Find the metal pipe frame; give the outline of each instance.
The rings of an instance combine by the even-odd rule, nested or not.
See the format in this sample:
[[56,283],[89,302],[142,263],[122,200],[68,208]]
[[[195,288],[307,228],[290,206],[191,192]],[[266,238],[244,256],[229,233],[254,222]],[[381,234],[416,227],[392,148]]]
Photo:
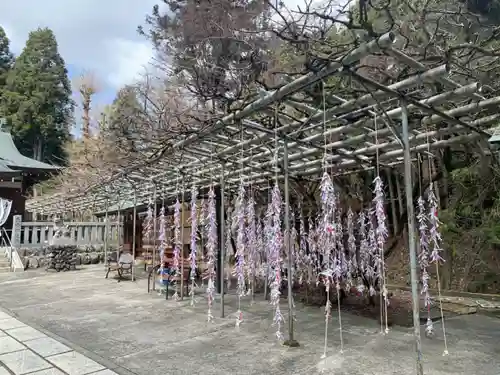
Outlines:
[[[382,152],[380,160],[387,165],[398,165],[401,155],[396,149],[402,145],[393,122],[401,123],[402,109],[395,105],[398,99],[407,98],[407,109],[413,117],[421,119],[420,126],[414,126],[408,130],[412,133],[409,139],[413,148],[427,147],[428,142],[434,144],[433,137],[438,134],[432,131],[436,124],[449,123],[456,125],[439,130],[439,134],[469,134],[473,128],[485,135],[484,126],[490,124],[492,115],[487,111],[500,103],[500,97],[484,99],[479,93],[482,89],[476,81],[461,86],[447,77],[453,73],[446,64],[429,69],[392,46],[394,34],[387,34],[378,40],[362,45],[342,60],[332,63],[319,73],[306,75],[248,105],[233,115],[224,117],[216,128],[210,129],[210,134],[203,132],[197,139],[191,136],[174,144],[172,149],[178,149],[180,153],[171,155],[172,161],[160,160],[153,165],[148,164],[142,171],[130,171],[126,177],[141,181],[136,192],[137,203],[141,205],[147,201],[154,183],[161,187],[168,198],[178,195],[177,187],[182,180],[205,188],[212,181],[225,180],[228,192],[238,183],[240,174],[245,176],[245,181],[254,185],[267,182],[267,178],[276,175],[273,165],[273,149],[276,141],[280,148],[287,142],[289,178],[306,177],[315,178],[324,152],[328,151],[327,162],[340,173],[371,169],[375,162],[375,153],[377,149]],[[350,74],[358,60],[366,55],[381,50],[386,50],[400,61],[418,70],[416,74],[387,86],[382,86],[365,78],[353,77],[376,90],[349,100],[336,97],[341,103],[323,111],[298,102],[292,95],[309,85],[335,73]],[[61,207],[60,202],[65,201],[72,211],[80,211],[89,206],[92,197],[96,209],[102,209],[106,199],[110,200],[114,196],[97,188],[94,195],[70,197],[57,194],[32,200],[27,203],[28,210],[53,214],[69,208]],[[267,120],[245,119],[249,114],[273,112],[268,107],[283,100],[285,106],[298,108],[310,114],[298,120],[291,120],[291,116],[279,114],[280,119],[287,122],[275,129],[269,128]],[[124,201],[130,201],[134,193],[121,177],[111,181]],[[451,90],[422,97],[422,92],[433,82],[444,82]],[[440,104],[453,102],[456,108],[452,110],[441,110],[437,108]],[[278,171],[278,177],[283,180],[283,171]],[[453,143],[468,139],[457,137]],[[280,157],[277,164],[282,164],[284,157]],[[375,115],[379,119],[375,127],[374,120]],[[223,172],[220,164],[226,165]],[[240,126],[233,125],[240,120]]]
[[420,331],[420,319],[419,315],[420,309],[420,296],[418,292],[418,282],[416,246],[415,231],[416,233],[413,196],[412,172],[411,157],[411,151],[409,141],[408,111],[406,103],[404,101],[401,103],[402,115],[402,131],[404,159],[404,180],[407,212],[410,264],[411,287],[412,293],[413,317],[413,323],[416,351],[416,361],[417,375],[423,375],[422,345]]
[[[198,134],[194,134],[172,145],[172,149],[182,149],[210,134],[215,132],[236,121],[244,118],[275,103],[280,101],[284,98],[309,86],[337,72],[344,67],[356,63],[362,58],[372,53],[377,52],[392,45],[395,41],[395,34],[390,32],[371,42],[364,44],[353,50],[348,54],[337,61],[332,62],[326,67],[316,73],[309,73],[295,80],[279,89],[265,95],[265,96],[246,106],[242,109],[221,119],[217,123],[215,127],[202,131]],[[105,185],[117,180],[126,174],[134,171],[137,166],[132,166],[105,180],[102,184]],[[192,166],[198,168],[196,164],[208,162],[209,158],[205,158],[193,163]],[[217,156],[218,158],[233,151],[230,147],[221,154]],[[287,125],[282,131],[286,130],[290,125]],[[93,189],[89,188],[85,193],[89,192]],[[322,117],[319,112],[317,118]],[[238,149],[242,145],[238,145]],[[249,144],[255,141],[247,143]]]

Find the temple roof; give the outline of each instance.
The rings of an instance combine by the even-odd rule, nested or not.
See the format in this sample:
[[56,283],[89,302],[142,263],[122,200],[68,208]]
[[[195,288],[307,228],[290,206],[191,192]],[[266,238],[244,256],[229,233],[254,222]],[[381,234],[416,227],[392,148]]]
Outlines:
[[31,169],[43,171],[55,171],[61,168],[60,167],[42,162],[36,160],[22,155],[14,144],[11,134],[6,132],[0,131],[0,172],[15,172],[15,170]]
[[17,171],[10,168],[6,165],[4,163],[0,162],[0,173],[18,173],[21,171]]

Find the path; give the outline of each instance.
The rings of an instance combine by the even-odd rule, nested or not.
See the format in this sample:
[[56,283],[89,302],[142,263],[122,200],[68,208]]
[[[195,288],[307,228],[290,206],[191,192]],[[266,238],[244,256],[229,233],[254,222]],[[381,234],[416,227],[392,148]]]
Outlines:
[[[301,344],[301,348],[286,348],[275,341],[271,307],[259,297],[253,305],[246,297],[242,303],[244,321],[239,330],[235,329],[236,297],[227,296],[226,319],[219,318],[219,307],[214,308],[215,322],[207,323],[205,297],[199,294],[195,307],[191,307],[188,300],[182,302],[166,301],[154,293],[148,295],[145,280],[117,282],[111,279],[105,280],[102,265],[75,272],[46,274],[38,271],[13,275],[0,275],[0,305],[15,314],[18,320],[45,333],[52,333],[65,340],[64,344],[118,374],[157,375],[213,375],[270,375],[319,374],[322,370],[337,375],[368,375],[415,374],[414,343],[411,328],[393,327],[387,336],[380,335],[377,321],[342,313],[345,349],[343,355],[339,354],[339,332],[336,310],[329,327],[327,360],[322,360],[324,329],[323,309],[297,305],[296,337]],[[451,355],[442,358],[443,339],[439,324],[434,339],[423,338],[423,355],[426,374],[438,375],[465,374],[498,375],[500,366],[500,319],[476,315],[450,318],[447,322],[448,342]],[[93,353],[98,353],[102,358],[95,357]],[[285,302],[282,310],[286,314]]]
[[116,373],[59,341],[40,331],[23,323],[10,315],[0,311],[0,375],[22,375],[26,374],[35,375],[108,375],[117,375]]

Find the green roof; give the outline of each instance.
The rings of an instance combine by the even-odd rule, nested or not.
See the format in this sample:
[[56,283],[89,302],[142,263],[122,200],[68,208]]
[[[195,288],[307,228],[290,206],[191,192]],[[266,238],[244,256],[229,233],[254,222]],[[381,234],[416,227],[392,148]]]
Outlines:
[[[12,138],[11,134],[4,132],[0,131],[0,163],[8,168],[21,169],[53,170],[52,171],[60,169],[60,167],[52,165],[32,159],[21,154],[15,145]],[[0,168],[0,172],[2,171]]]
[[20,171],[17,171],[10,168],[4,164],[0,162],[0,173],[20,173]]

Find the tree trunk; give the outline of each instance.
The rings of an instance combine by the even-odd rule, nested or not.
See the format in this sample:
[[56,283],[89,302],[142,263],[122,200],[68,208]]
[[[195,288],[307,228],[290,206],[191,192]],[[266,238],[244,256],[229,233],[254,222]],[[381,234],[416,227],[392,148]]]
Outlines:
[[43,157],[43,143],[41,137],[36,138],[33,145],[33,157],[35,160],[42,161]]

